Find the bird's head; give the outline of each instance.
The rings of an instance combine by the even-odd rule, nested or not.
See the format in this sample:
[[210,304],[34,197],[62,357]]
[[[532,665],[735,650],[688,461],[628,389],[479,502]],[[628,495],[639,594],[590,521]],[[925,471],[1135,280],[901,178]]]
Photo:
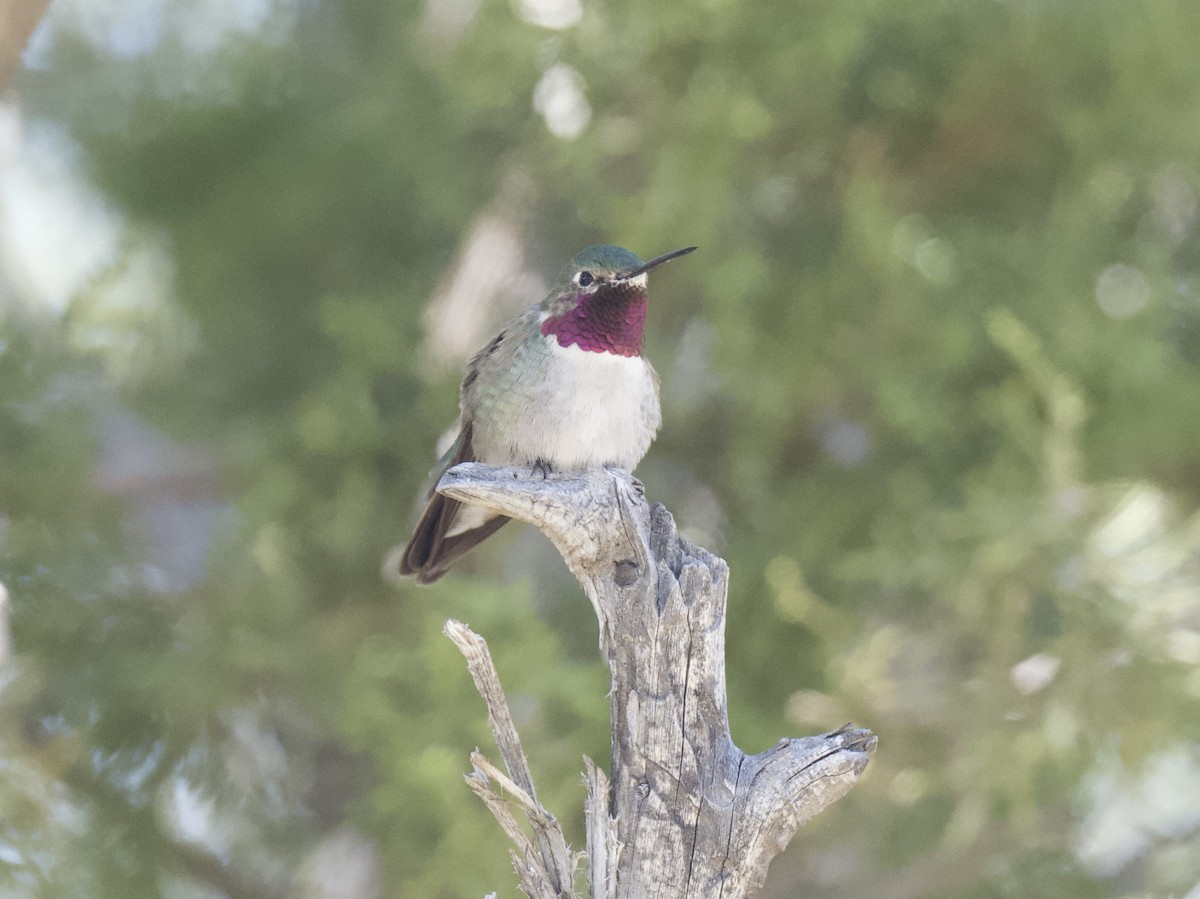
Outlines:
[[556,281],[554,295],[576,297],[612,290],[626,291],[633,290],[645,290],[647,280],[646,275],[652,268],[693,251],[695,247],[684,248],[644,261],[627,249],[604,244],[588,246],[573,256]]
[[644,261],[628,250],[610,245],[593,245],[582,250],[574,256],[563,271],[549,297],[541,329],[543,336],[554,336],[561,347],[577,346],[586,351],[612,353],[625,356],[640,355],[643,344],[643,330],[647,300],[647,274],[652,268],[693,251],[696,247],[687,247]]

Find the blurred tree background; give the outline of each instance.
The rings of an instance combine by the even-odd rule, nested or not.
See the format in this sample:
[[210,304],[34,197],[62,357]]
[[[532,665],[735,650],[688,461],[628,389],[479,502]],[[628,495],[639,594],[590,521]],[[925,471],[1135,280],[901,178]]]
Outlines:
[[548,542],[512,526],[432,589],[386,582],[379,563],[408,533],[439,436],[453,421],[461,365],[501,320],[536,300],[567,257],[588,242],[618,242],[645,256],[694,243],[701,251],[655,276],[647,352],[662,374],[665,426],[638,474],[692,538],[726,557],[732,570],[728,672],[735,740],[748,751],[852,721],[880,733],[880,750],[862,784],[805,829],[773,866],[765,895],[776,897],[1200,897],[1200,4],[1180,2],[634,2],[630,0],[247,0],[56,0],[35,32],[0,111],[0,604],[6,611],[0,703],[0,897],[515,896],[504,836],[460,780],[471,748],[491,746],[482,705],[440,624],[461,617],[490,639],[545,799],[582,845],[581,754],[608,760],[607,686],[590,609]]

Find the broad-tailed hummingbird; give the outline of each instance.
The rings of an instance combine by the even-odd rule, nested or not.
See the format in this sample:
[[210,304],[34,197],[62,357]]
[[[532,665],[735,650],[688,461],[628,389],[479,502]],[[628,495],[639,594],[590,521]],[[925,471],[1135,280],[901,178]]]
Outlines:
[[[500,466],[522,465],[538,470],[581,471],[606,465],[631,471],[645,455],[660,425],[659,379],[643,354],[648,272],[662,263],[694,251],[689,246],[645,261],[626,249],[607,245],[586,247],[572,258],[545,299],[502,327],[498,334],[469,361],[460,389],[459,436],[438,463],[438,475],[464,460]],[[444,497],[433,491],[399,562],[400,575],[416,575],[418,583],[430,583],[442,576],[460,556],[500,528],[509,518]]]

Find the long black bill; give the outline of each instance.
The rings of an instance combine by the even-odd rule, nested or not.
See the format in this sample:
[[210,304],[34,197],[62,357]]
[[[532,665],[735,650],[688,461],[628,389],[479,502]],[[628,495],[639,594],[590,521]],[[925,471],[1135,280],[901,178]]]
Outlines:
[[693,246],[679,249],[656,257],[644,263],[635,269],[620,276],[622,280],[638,276],[663,263],[690,253],[698,248]]

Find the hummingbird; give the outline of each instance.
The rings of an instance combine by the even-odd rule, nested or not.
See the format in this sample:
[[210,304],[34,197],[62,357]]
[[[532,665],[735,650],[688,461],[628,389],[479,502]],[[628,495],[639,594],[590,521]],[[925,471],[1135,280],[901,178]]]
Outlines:
[[[647,451],[661,424],[659,377],[643,354],[648,272],[663,263],[696,250],[690,246],[644,261],[628,250],[610,245],[593,245],[578,252],[560,274],[546,298],[503,326],[495,337],[470,359],[460,387],[460,414],[457,438],[436,465],[437,477],[459,462],[475,461],[498,466],[528,466],[534,471],[582,471],[603,466],[633,470]],[[399,560],[400,575],[416,575],[417,583],[429,584],[441,577],[458,558],[503,526],[510,518],[445,497],[432,490],[414,531]]]

